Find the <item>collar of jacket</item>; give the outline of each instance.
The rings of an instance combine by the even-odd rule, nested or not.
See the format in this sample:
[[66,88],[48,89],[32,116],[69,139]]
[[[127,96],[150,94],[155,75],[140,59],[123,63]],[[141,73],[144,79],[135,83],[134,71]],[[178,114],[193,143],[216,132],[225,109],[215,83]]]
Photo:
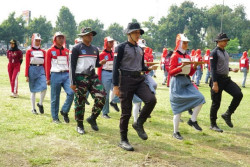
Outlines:
[[63,50],[64,50],[64,49],[63,45],[62,48],[58,48],[56,45],[54,46],[56,49]]

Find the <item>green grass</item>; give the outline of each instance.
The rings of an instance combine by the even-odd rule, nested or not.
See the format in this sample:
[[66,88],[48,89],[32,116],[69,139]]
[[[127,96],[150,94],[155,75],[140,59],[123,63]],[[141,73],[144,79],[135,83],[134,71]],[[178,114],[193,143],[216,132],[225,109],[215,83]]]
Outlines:
[[[30,94],[28,85],[25,81],[23,63],[19,79],[19,92],[20,98],[14,99],[9,97],[10,93],[9,79],[7,73],[7,58],[1,56],[0,59],[0,126],[0,166],[41,166],[45,167],[56,166],[68,167],[75,166],[148,166],[172,166],[170,167],[180,166],[201,167],[199,166],[215,167],[233,167],[250,166],[250,132],[249,113],[250,103],[249,99],[250,95],[250,77],[248,76],[246,88],[242,89],[244,97],[241,103],[232,118],[235,128],[229,128],[219,116],[226,111],[229,104],[232,98],[228,94],[224,93],[222,99],[222,104],[218,114],[218,125],[225,131],[222,133],[217,133],[209,130],[209,113],[211,102],[208,84],[204,84],[204,74],[199,89],[205,97],[206,101],[198,118],[199,124],[203,128],[203,132],[197,132],[186,123],[190,117],[187,112],[182,114],[182,118],[185,122],[180,124],[180,131],[184,137],[184,141],[178,141],[172,138],[172,133],[173,129],[172,120],[173,115],[171,109],[169,101],[169,92],[167,87],[161,85],[163,72],[158,69],[156,80],[158,84],[157,97],[158,102],[152,114],[152,118],[145,123],[145,128],[150,138],[146,141],[142,141],[131,127],[132,119],[130,120],[129,129],[129,138],[131,143],[135,148],[135,152],[126,152],[117,146],[120,138],[119,133],[119,122],[120,114],[111,109],[111,119],[98,118],[99,132],[94,132],[84,120],[86,134],[81,136],[76,133],[73,106],[70,112],[70,123],[57,125],[51,122],[50,107],[50,87],[48,90],[44,104],[45,110],[45,115],[34,115],[31,113]],[[243,74],[239,73],[235,74],[231,73],[232,78],[236,83],[240,85]],[[93,102],[92,97],[89,98],[91,105],[86,107],[85,117],[89,116]],[[65,94],[62,90],[61,101],[61,106],[65,98]],[[37,101],[41,95],[37,94]],[[61,114],[59,119],[63,120]]]

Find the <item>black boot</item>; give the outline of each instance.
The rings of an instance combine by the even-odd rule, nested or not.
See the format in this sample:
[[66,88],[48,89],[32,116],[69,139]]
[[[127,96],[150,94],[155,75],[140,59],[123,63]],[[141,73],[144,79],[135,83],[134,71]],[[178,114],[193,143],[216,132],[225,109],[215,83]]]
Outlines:
[[99,129],[97,125],[96,120],[99,114],[93,114],[88,118],[86,119],[89,124],[90,124],[92,129],[96,131],[100,130]]
[[130,144],[127,138],[127,132],[126,134],[122,134],[121,132],[121,140],[118,146],[127,151],[134,151],[134,149]]
[[143,125],[146,120],[147,119],[143,119],[139,117],[137,121],[138,122],[133,123],[132,126],[136,131],[138,135],[141,139],[146,140],[148,139],[148,137],[145,131],[144,130]]
[[233,114],[228,111],[225,112],[225,113],[220,116],[225,120],[225,121],[228,126],[232,128],[233,128],[233,125],[231,121],[231,115]]
[[38,108],[39,108],[39,112],[42,114],[44,114],[44,109],[42,104],[41,106],[38,102],[37,104]]
[[215,131],[218,132],[222,133],[224,131],[218,127],[216,121],[211,121],[211,124],[210,129]]
[[68,113],[63,113],[65,112],[61,111],[60,112],[64,119],[65,123],[69,123],[70,121],[68,115]]
[[83,121],[77,121],[77,126],[76,131],[80,134],[82,135],[85,134],[83,123]]

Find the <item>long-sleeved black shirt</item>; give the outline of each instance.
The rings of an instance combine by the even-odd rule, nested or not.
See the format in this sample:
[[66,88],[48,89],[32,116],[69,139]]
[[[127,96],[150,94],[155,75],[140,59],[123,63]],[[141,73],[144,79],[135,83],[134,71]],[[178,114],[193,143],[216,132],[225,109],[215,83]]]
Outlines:
[[75,81],[76,74],[82,74],[91,75],[95,74],[95,67],[99,67],[101,66],[99,63],[99,52],[98,48],[92,45],[88,46],[83,43],[80,43],[75,46],[74,46],[72,50],[72,54],[70,56],[70,75],[71,85],[75,85],[76,84]]
[[137,45],[134,45],[131,43],[127,41],[127,42],[122,43],[116,48],[117,52],[117,56],[114,57],[113,74],[113,82],[114,86],[118,86],[119,84],[119,68],[120,70],[129,71],[148,71],[148,67],[145,66],[144,61],[144,54],[143,49],[136,44]]

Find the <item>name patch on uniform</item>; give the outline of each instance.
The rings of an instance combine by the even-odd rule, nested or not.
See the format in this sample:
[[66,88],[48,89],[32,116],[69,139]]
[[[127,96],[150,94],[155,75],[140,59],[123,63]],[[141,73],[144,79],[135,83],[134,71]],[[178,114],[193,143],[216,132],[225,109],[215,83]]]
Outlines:
[[51,51],[52,55],[54,56],[58,55],[56,53],[56,51]]
[[81,50],[82,54],[86,54],[86,50]]
[[181,63],[182,62],[181,58],[178,58],[178,63]]
[[64,53],[67,55],[70,53],[66,52]]

